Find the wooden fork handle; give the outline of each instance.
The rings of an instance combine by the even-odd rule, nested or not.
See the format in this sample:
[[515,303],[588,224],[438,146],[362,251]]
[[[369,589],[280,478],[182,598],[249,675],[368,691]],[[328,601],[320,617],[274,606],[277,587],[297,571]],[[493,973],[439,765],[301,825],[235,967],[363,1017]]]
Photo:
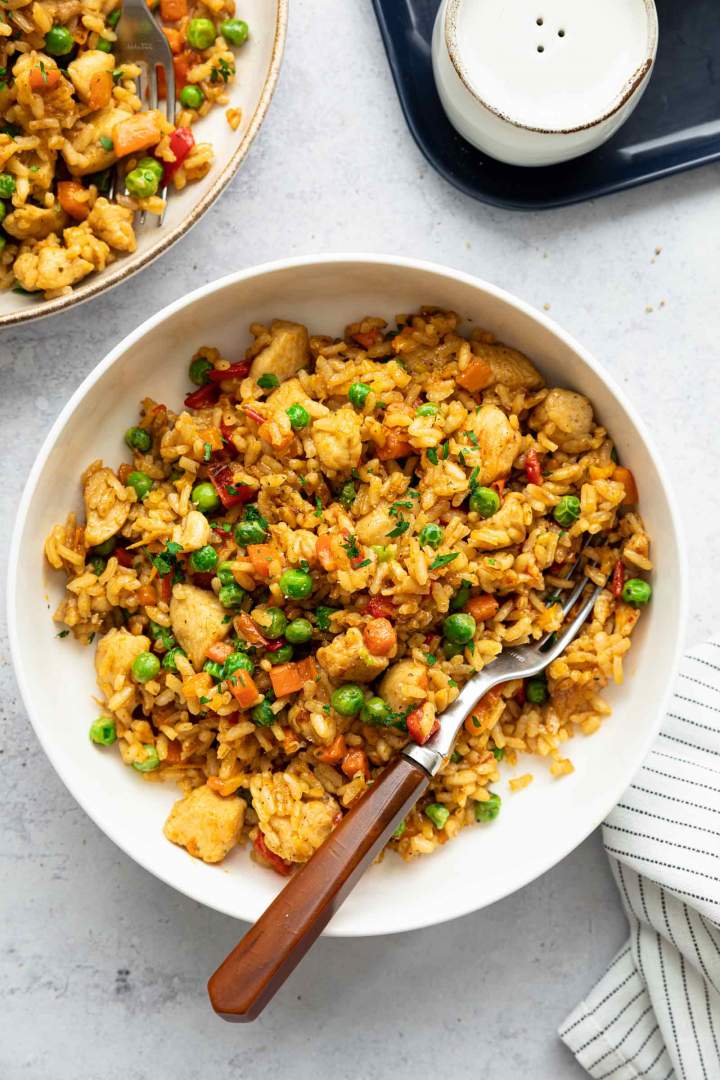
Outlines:
[[308,862],[302,866],[212,976],[207,986],[212,1008],[226,1021],[249,1022],[258,1016],[321,933],[368,866],[382,849],[394,830],[428,785],[430,777],[420,765],[399,755],[351,809]]

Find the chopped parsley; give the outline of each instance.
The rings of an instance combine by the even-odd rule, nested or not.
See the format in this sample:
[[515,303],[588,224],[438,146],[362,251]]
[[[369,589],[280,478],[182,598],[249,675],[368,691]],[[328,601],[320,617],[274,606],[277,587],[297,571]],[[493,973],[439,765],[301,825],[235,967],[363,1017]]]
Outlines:
[[460,449],[458,456],[460,461],[464,468],[466,466],[465,453],[464,449]]
[[325,631],[330,630],[330,618],[338,609],[327,606],[321,605],[317,607],[315,614],[315,619],[318,629]]
[[363,561],[358,564],[355,568],[355,569],[359,569],[371,564],[371,560],[369,559],[364,559]]
[[280,381],[277,375],[268,372],[261,375],[257,380],[257,385],[264,389],[270,389],[278,386]]
[[479,472],[479,466],[475,466],[472,471],[469,480],[469,486],[471,490],[476,486],[477,477]]
[[229,623],[232,619],[232,615],[228,614],[227,614],[223,617],[222,621],[224,625],[225,624]]
[[493,566],[493,567],[497,565],[497,560],[493,558],[488,558],[487,557],[486,562],[489,566]]
[[156,555],[150,555],[150,560],[160,577],[164,577],[173,574],[173,582],[182,581],[182,573],[177,563],[177,555],[183,551],[182,545],[171,541],[166,543],[164,551]]
[[113,140],[109,136],[103,135],[99,137],[99,143],[102,148],[107,151],[111,151],[113,148]]
[[88,645],[93,643],[92,642],[94,641],[96,634],[95,632],[91,632],[88,638]]
[[465,433],[468,439],[473,446],[478,446],[478,441],[477,436],[473,431],[469,431]]
[[492,754],[497,761],[503,760],[505,751],[504,752],[504,748],[498,747],[494,747],[492,750]]
[[391,516],[398,517],[401,509],[413,509],[413,503],[409,501],[396,501],[390,508],[389,512]]
[[55,636],[58,638],[64,638],[68,636],[70,632],[68,629],[66,629],[61,631]]
[[210,79],[211,83],[216,83],[220,81],[226,83],[235,70],[233,65],[229,64],[227,60],[221,58],[217,67],[212,67]]
[[434,465],[438,465],[438,454],[436,448],[431,448],[427,450],[427,457],[430,462]]
[[430,570],[438,569],[448,564],[458,557],[459,552],[453,552],[437,556],[430,566]]
[[411,487],[407,489],[406,494],[407,495],[413,498],[420,499],[420,492],[415,488]]
[[298,565],[301,570],[305,572],[309,572],[310,568],[309,564],[306,559],[301,559]]
[[442,452],[442,459],[447,460],[449,456],[450,449],[449,445],[449,441],[442,444],[441,448]]
[[428,666],[433,666],[437,662],[437,658],[435,654],[427,653],[425,658]]
[[404,534],[410,527],[410,523],[401,517],[396,526],[385,535],[389,538],[396,538]]
[[357,543],[356,535],[352,534],[343,541],[342,546],[350,559],[353,559],[359,557],[361,553]]
[[319,518],[323,517],[323,505],[319,495],[315,495],[315,506],[316,508],[314,512],[315,516]]
[[208,442],[203,443],[203,458],[204,462],[209,462],[211,458],[212,454],[212,445]]
[[560,602],[561,602],[561,597],[559,593],[553,593],[545,599],[544,603],[546,607],[551,607]]

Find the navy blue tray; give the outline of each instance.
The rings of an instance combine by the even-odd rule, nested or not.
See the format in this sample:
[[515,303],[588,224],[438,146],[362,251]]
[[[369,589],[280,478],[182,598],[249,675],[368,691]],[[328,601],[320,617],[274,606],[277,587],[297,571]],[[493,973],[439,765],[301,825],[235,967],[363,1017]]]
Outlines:
[[608,143],[587,155],[564,164],[539,168],[524,168],[498,163],[471,146],[457,133],[446,118],[434,85],[430,52],[432,28],[440,0],[373,0],[398,94],[409,128],[423,154],[443,177],[465,193],[486,203],[510,209],[532,210],[564,206],[625,189],[720,159],[720,3],[716,0],[657,0],[660,29],[660,43],[654,72],[644,96],[631,118]]

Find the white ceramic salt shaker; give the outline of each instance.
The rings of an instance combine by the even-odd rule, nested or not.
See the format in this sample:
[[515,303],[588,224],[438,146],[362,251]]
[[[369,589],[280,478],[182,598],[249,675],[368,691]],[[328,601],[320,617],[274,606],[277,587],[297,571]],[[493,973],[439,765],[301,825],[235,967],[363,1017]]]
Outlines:
[[519,166],[542,166],[572,159],[601,145],[615,133],[636,107],[650,79],[657,49],[658,23],[654,0],[443,0],[436,19],[432,47],[433,70],[439,95],[450,122],[467,141],[496,159]]

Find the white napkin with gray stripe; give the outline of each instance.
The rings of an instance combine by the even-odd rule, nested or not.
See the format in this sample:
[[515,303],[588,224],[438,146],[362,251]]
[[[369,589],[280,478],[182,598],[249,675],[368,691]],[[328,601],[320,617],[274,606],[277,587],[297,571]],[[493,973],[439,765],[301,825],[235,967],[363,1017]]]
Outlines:
[[657,740],[641,770],[603,826],[604,841],[630,925],[630,937],[593,990],[560,1027],[559,1035],[594,1080],[718,1080],[720,1076],[720,642],[711,642],[691,651],[683,660],[670,707]]

